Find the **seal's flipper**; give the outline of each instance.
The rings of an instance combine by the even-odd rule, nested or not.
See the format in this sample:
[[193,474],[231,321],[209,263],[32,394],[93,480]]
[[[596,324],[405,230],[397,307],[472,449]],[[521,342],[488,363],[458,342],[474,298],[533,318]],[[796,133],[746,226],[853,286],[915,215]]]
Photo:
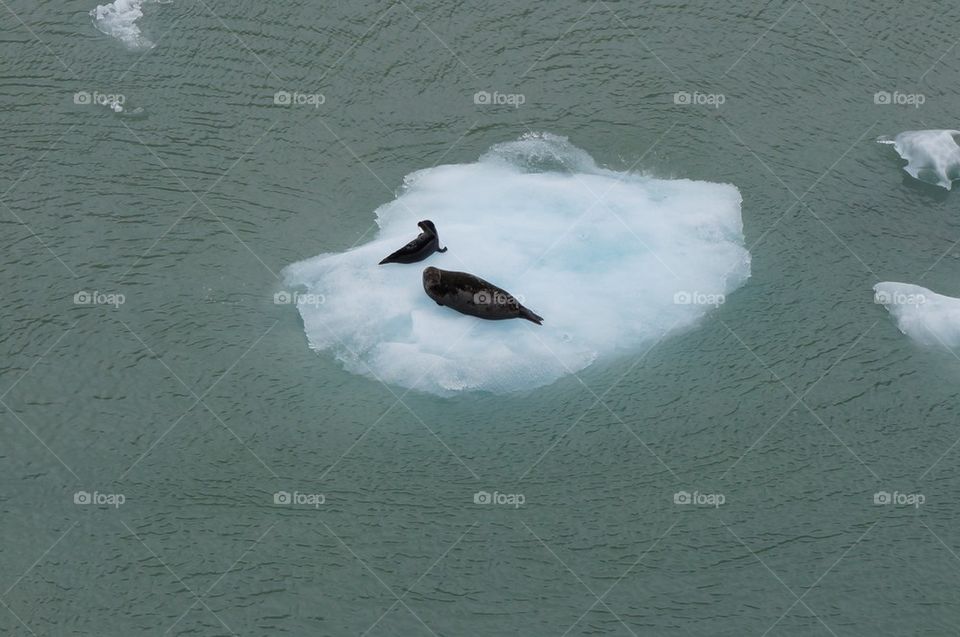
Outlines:
[[448,248],[446,247],[442,247],[444,248],[438,248],[437,252],[444,253],[446,252]]
[[541,326],[544,319],[538,315],[534,313],[524,306],[520,306],[519,310],[521,318],[528,320],[537,324]]

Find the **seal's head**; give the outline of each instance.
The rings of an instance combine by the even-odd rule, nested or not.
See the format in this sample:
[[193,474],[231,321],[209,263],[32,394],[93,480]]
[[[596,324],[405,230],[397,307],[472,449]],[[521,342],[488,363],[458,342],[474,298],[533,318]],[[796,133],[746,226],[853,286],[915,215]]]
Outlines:
[[424,269],[423,274],[423,284],[425,289],[429,289],[436,286],[440,283],[441,271],[437,268],[431,266]]
[[434,223],[430,220],[423,220],[418,222],[418,226],[423,231],[430,234],[437,235],[437,231]]

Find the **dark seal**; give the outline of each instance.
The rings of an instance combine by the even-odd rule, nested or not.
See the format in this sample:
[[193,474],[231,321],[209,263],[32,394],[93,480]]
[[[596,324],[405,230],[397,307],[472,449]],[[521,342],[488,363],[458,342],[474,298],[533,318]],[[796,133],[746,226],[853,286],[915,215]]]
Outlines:
[[435,252],[447,252],[447,247],[440,248],[438,234],[434,223],[429,220],[422,220],[418,224],[422,231],[415,239],[382,260],[379,264],[397,263],[408,264],[422,261]]
[[423,286],[427,295],[439,305],[449,307],[461,313],[489,320],[498,320],[522,318],[541,325],[543,318],[534,313],[520,303],[506,291],[480,278],[468,273],[442,270],[434,267],[427,267],[423,272]]

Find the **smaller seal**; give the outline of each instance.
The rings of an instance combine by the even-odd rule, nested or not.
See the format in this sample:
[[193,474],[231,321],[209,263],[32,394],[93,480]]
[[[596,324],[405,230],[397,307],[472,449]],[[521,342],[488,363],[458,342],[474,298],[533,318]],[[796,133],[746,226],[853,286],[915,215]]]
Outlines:
[[446,253],[447,247],[440,248],[438,234],[434,223],[429,220],[422,220],[418,224],[422,231],[416,238],[398,250],[381,260],[379,264],[397,263],[408,264],[422,261],[435,252]]
[[423,286],[427,295],[439,305],[449,307],[461,313],[489,320],[500,320],[522,318],[541,325],[544,319],[524,306],[505,290],[469,273],[443,270],[433,267],[426,267],[423,272]]

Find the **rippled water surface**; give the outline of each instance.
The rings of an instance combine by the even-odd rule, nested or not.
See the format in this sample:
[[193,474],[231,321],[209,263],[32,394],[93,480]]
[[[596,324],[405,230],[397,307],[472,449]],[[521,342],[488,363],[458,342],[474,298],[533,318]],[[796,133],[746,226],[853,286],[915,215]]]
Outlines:
[[[652,2],[453,3],[442,0],[332,3],[193,0],[143,4],[137,27],[153,47],[132,47],[93,24],[95,2],[2,2],[0,204],[0,631],[12,635],[946,635],[960,631],[958,359],[948,350],[918,346],[903,336],[870,291],[877,281],[907,281],[960,297],[957,194],[909,180],[896,153],[873,140],[905,130],[958,128],[960,8],[954,3]],[[350,373],[331,353],[310,351],[297,308],[276,302],[283,267],[319,254],[345,251],[375,236],[374,210],[395,198],[407,174],[439,164],[472,163],[493,146],[533,132],[564,136],[608,169],[733,184],[741,191],[744,244],[752,255],[751,278],[693,328],[623,356],[608,357],[539,389],[496,395],[480,392],[441,397]],[[922,106],[875,103],[881,91],[925,97]]]

